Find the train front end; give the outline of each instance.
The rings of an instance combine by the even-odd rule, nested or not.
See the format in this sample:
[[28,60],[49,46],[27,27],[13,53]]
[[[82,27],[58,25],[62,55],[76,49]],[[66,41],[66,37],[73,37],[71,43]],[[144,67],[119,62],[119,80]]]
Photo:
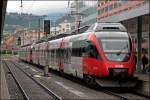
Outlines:
[[101,58],[98,70],[99,70],[97,74],[96,82],[102,86],[111,87],[134,87],[136,84],[137,79],[132,75],[134,75],[135,67],[134,44],[130,36],[127,32],[123,25],[116,23],[111,24],[111,23],[109,24],[102,24],[104,25],[99,24],[95,27],[95,31],[94,33],[96,37],[96,39],[95,43],[99,52],[99,54]]

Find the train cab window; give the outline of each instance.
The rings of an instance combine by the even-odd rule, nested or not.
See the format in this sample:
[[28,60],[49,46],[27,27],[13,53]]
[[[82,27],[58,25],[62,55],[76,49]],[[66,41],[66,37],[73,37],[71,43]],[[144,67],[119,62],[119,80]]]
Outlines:
[[84,55],[89,56],[87,57],[95,58],[100,60],[101,59],[99,54],[98,53],[96,46],[92,43],[90,42],[89,41],[87,47],[86,47],[82,50],[84,51]]
[[129,60],[131,51],[131,47],[130,43],[128,39],[118,39],[114,38],[112,39],[102,39],[100,40],[102,47],[104,53],[106,58],[111,61],[115,61],[124,62]]

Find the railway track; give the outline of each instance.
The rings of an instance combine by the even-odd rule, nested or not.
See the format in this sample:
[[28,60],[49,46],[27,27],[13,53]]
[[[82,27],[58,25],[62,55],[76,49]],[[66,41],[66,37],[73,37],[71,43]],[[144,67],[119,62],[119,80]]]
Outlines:
[[149,100],[149,97],[140,95],[138,95],[135,93],[126,92],[122,93],[118,93],[114,92],[111,90],[106,89],[102,89],[100,90],[108,94],[113,95],[117,97],[121,98],[121,100]]
[[[101,87],[98,89],[98,92],[103,92],[112,96],[114,96],[120,98],[121,100],[148,100],[148,97],[145,96],[139,95],[135,93],[129,93],[132,91],[129,92],[128,91],[123,93],[117,93],[110,90],[109,89],[101,88]],[[73,79],[71,79],[72,80],[80,84],[80,82]],[[82,86],[83,84],[81,84]],[[19,66],[20,64],[18,65]],[[70,79],[70,78],[69,78]],[[82,82],[81,82],[82,83]],[[85,84],[84,84],[85,85]]]
[[3,59],[3,62],[8,69],[12,75],[12,76],[14,79],[19,89],[23,95],[24,99],[27,100],[34,100],[32,99],[36,100],[35,99],[39,100],[40,99],[49,100],[53,99],[51,100],[61,100],[63,99],[54,93],[41,83],[33,78],[33,77],[28,74],[23,70],[15,63],[10,61],[4,61]]

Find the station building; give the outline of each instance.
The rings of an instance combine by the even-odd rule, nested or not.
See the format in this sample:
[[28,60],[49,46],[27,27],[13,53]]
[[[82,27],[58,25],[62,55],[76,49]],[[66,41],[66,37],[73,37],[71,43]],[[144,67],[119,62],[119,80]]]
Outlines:
[[95,0],[91,1],[84,1],[80,2],[82,1],[78,2],[83,4],[82,5],[79,9],[79,13],[81,14],[81,20],[80,18],[81,22],[81,26],[80,24],[81,27],[87,25],[89,25],[96,22],[97,8],[96,10],[97,1]]

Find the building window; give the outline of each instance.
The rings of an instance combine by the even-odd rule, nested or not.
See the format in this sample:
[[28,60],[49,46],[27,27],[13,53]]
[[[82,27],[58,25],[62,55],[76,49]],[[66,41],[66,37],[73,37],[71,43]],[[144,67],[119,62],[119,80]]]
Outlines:
[[101,11],[101,14],[104,13],[104,7]]
[[110,5],[108,8],[109,11],[113,9],[113,5]]
[[114,8],[117,8],[118,7],[118,3],[115,3],[114,6]]
[[98,14],[101,14],[101,10],[98,10]]
[[69,31],[69,29],[66,29],[66,31]]
[[108,10],[108,6],[104,8],[105,10],[103,11],[107,12]]
[[124,4],[128,2],[128,0],[121,0],[121,3]]
[[67,23],[66,28],[69,28],[69,24],[68,25]]
[[102,1],[101,4],[102,5],[105,3]]

